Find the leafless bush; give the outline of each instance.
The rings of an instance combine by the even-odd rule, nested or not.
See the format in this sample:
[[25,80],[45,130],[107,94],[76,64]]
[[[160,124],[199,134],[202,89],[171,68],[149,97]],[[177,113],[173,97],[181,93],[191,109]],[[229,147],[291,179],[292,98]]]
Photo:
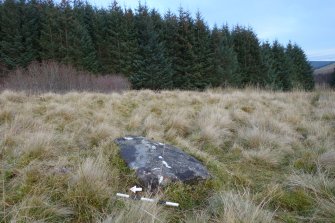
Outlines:
[[19,68],[13,71],[9,72],[1,85],[0,90],[7,89],[21,91],[26,91],[30,93],[53,92],[57,92],[62,93],[70,91],[84,91],[103,92],[122,91],[130,88],[130,84],[126,78],[120,75],[94,75],[88,72],[77,70],[71,66],[57,63],[57,62],[48,61],[40,63],[34,62],[25,69]]

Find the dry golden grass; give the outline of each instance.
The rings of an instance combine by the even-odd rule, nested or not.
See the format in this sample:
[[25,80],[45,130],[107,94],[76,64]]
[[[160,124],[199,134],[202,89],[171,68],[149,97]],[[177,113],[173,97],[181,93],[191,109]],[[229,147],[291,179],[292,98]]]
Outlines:
[[[237,90],[231,89],[221,90],[217,89],[204,92],[180,91],[164,91],[157,93],[149,90],[107,94],[71,92],[63,95],[50,93],[35,95],[6,91],[0,93],[0,117],[1,205],[0,218],[5,222],[179,222],[297,222],[303,221],[334,222],[335,178],[335,92],[328,90],[309,92],[298,91],[287,93],[264,91],[253,89]],[[181,203],[178,209],[166,208],[156,204],[146,204],[134,201],[126,201],[115,197],[115,192],[124,192],[136,182],[133,172],[128,170],[120,159],[113,140],[124,135],[141,135],[160,141],[178,146],[199,159],[207,166],[213,177],[210,181],[196,186],[174,185],[162,190],[158,196]]]

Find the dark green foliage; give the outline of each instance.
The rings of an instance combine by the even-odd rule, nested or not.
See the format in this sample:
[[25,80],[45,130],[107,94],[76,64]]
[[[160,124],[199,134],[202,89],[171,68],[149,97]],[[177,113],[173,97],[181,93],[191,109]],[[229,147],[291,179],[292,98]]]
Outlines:
[[122,9],[118,5],[118,3],[114,1],[108,14],[106,14],[106,34],[105,39],[106,43],[105,47],[107,51],[107,56],[104,60],[104,66],[108,67],[108,72],[115,73],[120,73],[121,67],[121,53],[122,55],[121,46],[124,39],[122,35],[123,27],[124,23],[123,22],[123,13]]
[[161,89],[167,89],[172,88],[172,77],[171,66],[166,56],[164,43],[161,41],[159,32],[162,30],[157,27],[161,24],[161,20],[156,11],[149,12],[147,7],[140,5],[137,12],[136,16],[136,20],[138,47],[138,53],[135,68],[136,66],[136,72],[129,78],[135,89],[147,88],[156,90]]
[[164,19],[164,23],[163,30],[162,35],[163,33],[163,40],[165,44],[166,52],[166,54],[172,64],[171,69],[173,80],[173,84],[176,88],[175,82],[175,78],[178,76],[176,74],[177,70],[175,65],[178,63],[178,55],[176,55],[177,50],[178,46],[177,41],[178,33],[177,35],[178,29],[178,19],[176,15],[175,15],[170,11],[168,11],[165,16]]
[[22,55],[22,64],[23,66],[27,66],[31,61],[38,60],[40,59],[39,54],[40,50],[39,41],[41,25],[41,21],[39,5],[38,1],[34,0],[33,0],[29,2],[23,7],[22,14],[23,12],[22,18],[24,22],[22,24],[22,32],[24,51]]
[[292,87],[291,72],[291,64],[286,54],[285,53],[285,49],[282,45],[281,46],[277,40],[273,44],[272,48],[272,52],[274,60],[273,68],[275,73],[275,79],[274,83],[275,89],[283,90],[286,91],[291,89]]
[[263,71],[265,75],[265,77],[266,87],[272,89],[276,89],[276,80],[277,76],[275,68],[275,60],[274,55],[272,51],[272,48],[269,42],[266,42],[262,44],[261,49],[261,54],[262,62],[264,70]]
[[307,58],[304,52],[298,45],[289,43],[286,49],[286,53],[292,65],[292,75],[291,73],[292,85],[294,87],[299,88],[307,90],[312,90],[314,87],[313,71],[311,66],[309,62],[308,63]]
[[286,48],[282,46],[276,41],[272,44],[268,43],[261,44],[252,29],[237,26],[231,31],[226,24],[221,28],[210,29],[198,11],[194,19],[189,12],[180,8],[177,16],[169,11],[165,14],[164,18],[155,10],[151,10],[140,4],[135,13],[130,9],[120,7],[117,1],[113,1],[108,9],[98,9],[85,2],[64,0],[57,3],[50,0],[46,1],[32,0],[0,0],[0,73],[19,67],[25,67],[33,61],[54,60],[62,63],[71,64],[78,68],[94,72],[122,74],[128,77],[136,89],[144,88],[155,89],[193,89],[202,90],[209,87],[219,87],[226,86],[243,87],[248,85],[281,90],[289,90],[293,88],[301,88],[307,90],[312,90],[314,86],[312,70],[303,51],[298,45],[289,43]]
[[226,25],[221,31],[215,26],[212,31],[210,44],[211,52],[212,52],[211,57],[212,68],[211,73],[211,85],[215,87],[220,86],[232,86],[239,87],[241,83],[241,78],[238,71],[238,63],[236,54],[233,48],[232,42],[231,40],[230,33]]
[[59,53],[60,48],[61,36],[59,32],[58,34],[59,24],[58,25],[59,14],[57,8],[55,7],[53,3],[45,3],[43,6],[43,11],[41,17],[42,17],[41,22],[41,34],[39,42],[41,48],[40,55],[42,60],[60,60],[60,51]]
[[71,34],[72,41],[73,45],[72,46],[73,60],[72,65],[73,64],[84,69],[89,71],[96,72],[98,71],[98,67],[95,49],[92,42],[91,38],[87,30],[77,21],[76,20],[77,25],[74,28]]
[[15,67],[24,65],[22,56],[21,56],[24,52],[23,36],[21,30],[21,17],[22,13],[21,8],[22,5],[13,0],[8,0],[3,3],[1,15],[1,46],[0,44],[1,50],[1,62],[6,65],[10,69],[15,68]]
[[120,59],[120,69],[119,73],[129,76],[134,73],[135,69],[134,63],[137,58],[137,54],[138,47],[136,37],[135,21],[133,12],[129,9],[124,12],[124,19],[122,35],[122,41],[120,45],[121,56]]
[[212,83],[211,78],[212,80],[213,73],[210,72],[213,65],[210,60],[211,53],[210,44],[210,31],[208,27],[203,20],[201,16],[200,12],[197,12],[196,18],[194,24],[194,37],[195,35],[194,44],[194,63],[192,79],[194,80],[193,84],[196,89],[203,89],[208,86]]
[[195,89],[196,84],[194,78],[194,73],[195,57],[193,48],[194,44],[194,23],[191,17],[189,12],[185,11],[180,7],[179,11],[177,32],[175,34],[175,60],[173,65],[175,70],[173,79],[174,83],[174,87],[182,89]]
[[236,25],[232,32],[232,36],[234,45],[234,49],[236,53],[239,64],[240,70],[242,77],[242,85],[248,85],[265,86],[265,77],[262,67],[261,52],[259,41],[256,35],[250,28],[246,29]]

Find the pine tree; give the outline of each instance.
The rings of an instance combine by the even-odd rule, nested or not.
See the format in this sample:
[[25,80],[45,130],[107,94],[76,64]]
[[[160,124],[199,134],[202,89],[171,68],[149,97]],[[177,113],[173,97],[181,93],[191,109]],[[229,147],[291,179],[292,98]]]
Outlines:
[[106,45],[108,49],[108,71],[115,74],[116,73],[120,73],[121,67],[121,62],[120,64],[122,51],[121,52],[122,36],[123,16],[123,12],[121,8],[116,1],[114,1],[109,12],[107,23],[107,45]]
[[94,47],[90,36],[88,32],[85,27],[86,26],[82,26],[79,22],[75,20],[73,26],[73,28],[69,34],[69,47],[71,50],[69,53],[69,57],[71,58],[72,64],[76,66],[92,72],[97,72],[98,70],[98,66],[95,48]]
[[96,45],[98,57],[104,72],[113,73],[119,73],[128,76],[132,74],[135,68],[134,66],[134,62],[136,58],[137,44],[133,12],[129,8],[123,11],[115,0],[108,11],[102,10],[98,10],[97,28],[97,43]]
[[79,24],[78,31],[79,35],[82,35],[80,39],[80,46],[81,50],[80,61],[80,66],[90,71],[95,72],[102,71],[98,60],[96,47],[97,39],[96,35],[97,31],[96,22],[96,9],[87,3],[88,2],[84,3],[80,1],[74,1],[73,10],[76,20]]
[[176,58],[174,65],[175,71],[173,79],[174,83],[174,87],[181,89],[196,89],[196,85],[195,82],[197,81],[193,76],[194,71],[195,57],[193,48],[194,44],[194,23],[191,17],[189,12],[185,11],[181,8],[179,9],[178,26],[176,36],[175,56]]
[[22,10],[22,21],[23,19],[22,26],[22,38],[24,49],[22,56],[22,66],[27,66],[31,62],[36,60],[40,60],[39,54],[40,48],[39,40],[40,36],[41,22],[41,13],[39,9],[39,3],[35,0],[31,0],[23,6],[24,10]]
[[129,77],[129,76],[133,74],[136,68],[135,67],[135,62],[137,59],[137,53],[138,47],[136,37],[136,32],[134,19],[134,15],[131,9],[127,9],[124,13],[122,31],[121,30],[122,37],[122,41],[120,45],[121,54],[120,61],[120,73],[125,75]]
[[286,54],[292,64],[292,76],[291,78],[293,87],[307,90],[311,90],[314,88],[314,84],[313,71],[311,65],[310,65],[304,52],[297,44],[292,45],[290,42],[287,46],[286,50]]
[[100,9],[96,11],[95,22],[94,20],[95,26],[95,32],[96,40],[95,47],[97,54],[98,61],[100,68],[100,72],[106,73],[110,73],[109,68],[109,56],[108,25],[108,20],[109,15],[107,10],[103,9]]
[[137,36],[138,42],[138,59],[136,63],[137,72],[131,75],[130,79],[134,88],[139,89],[143,88],[147,88],[156,90],[161,89],[168,89],[172,87],[172,77],[171,66],[165,55],[165,48],[163,42],[159,38],[159,33],[155,29],[153,20],[151,16],[153,13],[152,11],[150,16],[147,6],[139,5],[136,17]]
[[233,86],[238,87],[240,84],[240,79],[238,71],[238,63],[236,55],[230,42],[230,34],[227,26],[220,30],[214,25],[211,36],[211,49],[212,53],[211,57],[211,61],[213,65],[212,70],[212,75],[211,86]]
[[1,22],[1,30],[0,59],[2,63],[10,69],[12,69],[18,66],[24,66],[24,59],[22,55],[24,51],[23,39],[21,27],[22,21],[21,22],[22,16],[22,5],[14,0],[6,0],[2,6],[1,19],[0,24]]
[[178,36],[178,19],[176,15],[174,14],[169,10],[165,15],[164,20],[163,33],[163,37],[166,48],[166,56],[169,60],[170,61],[172,66],[171,69],[173,85],[174,87],[178,87],[176,85],[177,70],[176,67],[178,63],[178,54],[177,56],[178,48],[178,42],[177,44]]
[[[4,1],[0,0],[0,53],[1,51],[2,53],[2,49],[1,45],[3,36],[2,35],[2,25],[3,9],[3,2]],[[1,52],[0,54],[0,80],[2,79],[5,73],[6,67],[3,63],[2,58],[1,60]]]
[[40,56],[41,60],[55,60],[60,61],[63,55],[61,51],[62,33],[60,32],[61,28],[59,21],[60,17],[60,12],[53,2],[49,1],[50,2],[45,2],[42,6],[43,8],[41,22],[41,26],[39,43],[41,47]]
[[232,36],[234,43],[234,49],[237,54],[239,65],[240,70],[242,77],[242,85],[246,85],[250,84],[256,86],[264,86],[264,80],[265,78],[262,72],[262,67],[260,46],[259,41],[256,35],[250,28],[246,29],[236,25],[232,32]]
[[285,53],[285,49],[278,41],[274,41],[272,48],[272,51],[274,59],[274,63],[273,67],[275,71],[276,75],[275,84],[275,89],[287,91],[292,89],[291,73],[292,67],[291,69],[291,64],[286,54]]
[[203,89],[211,84],[212,76],[213,74],[210,72],[213,66],[210,60],[211,59],[210,38],[210,31],[207,25],[203,20],[201,16],[200,12],[197,12],[196,17],[194,24],[194,47],[193,45],[194,51],[194,64],[192,77],[194,85],[197,89]]
[[272,89],[276,89],[276,72],[274,67],[275,61],[271,46],[272,45],[268,42],[266,42],[261,45],[261,54],[262,62],[264,70],[265,78],[265,86],[268,88]]
[[73,43],[78,42],[78,36],[74,34],[77,32],[76,27],[78,24],[77,22],[71,6],[70,4],[70,0],[62,0],[59,6],[58,7],[60,14],[59,21],[58,19],[59,30],[61,37],[60,51],[61,59],[60,57],[61,62],[68,64],[77,64],[77,60],[79,60],[74,56],[80,54],[79,51],[80,49],[74,46],[75,44]]

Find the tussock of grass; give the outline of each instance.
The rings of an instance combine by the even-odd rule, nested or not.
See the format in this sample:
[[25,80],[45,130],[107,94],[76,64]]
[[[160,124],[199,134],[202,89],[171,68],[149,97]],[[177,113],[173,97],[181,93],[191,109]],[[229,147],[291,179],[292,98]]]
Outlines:
[[335,150],[331,150],[331,151],[326,152],[320,155],[319,158],[318,162],[321,167],[325,168],[328,172],[334,176],[335,176]]
[[238,222],[271,222],[273,221],[274,213],[269,212],[263,209],[264,202],[257,205],[253,203],[250,197],[249,193],[246,192],[242,194],[235,193],[231,191],[226,191],[214,195],[209,202],[209,210],[211,214],[215,216],[214,219],[219,222],[225,222],[229,223]]
[[[0,93],[0,139],[1,189],[2,198],[0,216],[4,222],[178,222],[245,222],[306,221],[333,222],[335,193],[334,175],[335,115],[335,93],[331,91],[281,93],[252,89],[238,90],[232,89],[222,90],[216,89],[203,92],[181,91],[164,91],[157,93],[149,90],[107,94],[73,92],[61,95],[52,93],[36,95],[7,91]],[[159,190],[159,198],[180,202],[181,208],[168,208],[155,204],[122,200],[115,197],[116,192],[128,193],[130,187],[137,183],[134,172],[128,169],[119,156],[118,149],[112,140],[125,135],[142,135],[152,139],[175,145],[202,161],[213,177],[210,181],[192,185],[175,184]],[[275,184],[275,191],[269,189]]]
[[314,194],[325,195],[335,193],[335,183],[334,179],[328,177],[326,173],[320,171],[320,170],[316,172],[318,173],[313,174],[301,173],[295,173],[291,174],[288,178],[288,182],[287,182],[289,186],[301,188],[308,190],[314,193]]
[[242,153],[246,160],[250,162],[262,164],[264,165],[277,166],[282,162],[283,157],[280,153],[275,150],[265,149],[261,148],[261,149],[256,151],[252,150],[247,150]]
[[167,220],[167,216],[168,212],[160,205],[156,203],[133,202],[125,201],[121,211],[108,216],[100,222],[105,223],[119,223],[140,222],[148,222],[157,223],[166,222]]

